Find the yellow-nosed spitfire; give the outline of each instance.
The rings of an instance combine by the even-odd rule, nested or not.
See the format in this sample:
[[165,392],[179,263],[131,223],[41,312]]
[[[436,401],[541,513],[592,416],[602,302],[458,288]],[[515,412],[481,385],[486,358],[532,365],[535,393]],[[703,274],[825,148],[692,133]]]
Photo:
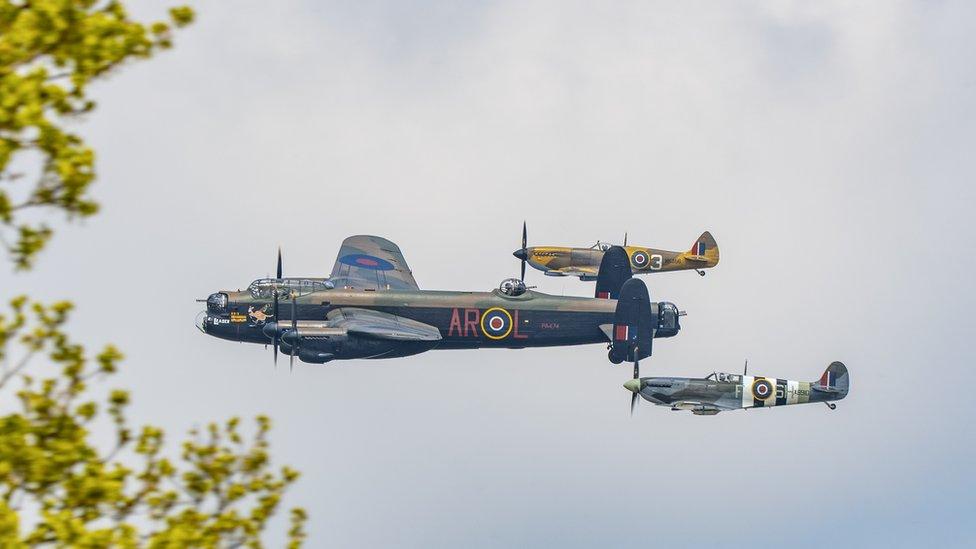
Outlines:
[[[583,280],[596,280],[604,253],[612,245],[600,241],[588,248],[548,246],[526,247],[526,227],[523,223],[523,234],[522,247],[512,254],[523,262],[523,274],[525,262],[549,276],[575,276]],[[636,274],[686,270],[694,270],[704,277],[704,269],[713,267],[719,263],[719,249],[715,240],[709,232],[705,230],[687,252],[671,251],[645,247],[627,245],[625,236],[623,247],[627,253],[632,271]]]

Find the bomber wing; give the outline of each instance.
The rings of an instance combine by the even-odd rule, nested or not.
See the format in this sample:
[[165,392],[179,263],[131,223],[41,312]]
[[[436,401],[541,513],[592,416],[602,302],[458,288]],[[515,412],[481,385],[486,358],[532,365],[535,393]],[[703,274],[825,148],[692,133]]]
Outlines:
[[346,238],[343,242],[329,279],[338,287],[380,290],[415,290],[420,289],[399,248],[395,243],[380,237],[368,235],[359,235]]
[[402,341],[434,341],[442,339],[440,332],[436,327],[414,320],[378,311],[348,307],[332,310],[327,318],[331,327],[343,329],[350,334],[380,339]]

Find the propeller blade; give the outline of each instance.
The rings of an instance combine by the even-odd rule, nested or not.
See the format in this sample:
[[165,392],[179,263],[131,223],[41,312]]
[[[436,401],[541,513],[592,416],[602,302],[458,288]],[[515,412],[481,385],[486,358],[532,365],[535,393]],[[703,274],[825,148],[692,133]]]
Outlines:
[[523,221],[523,228],[521,244],[521,253],[520,257],[521,263],[520,280],[524,283],[525,278],[526,266],[527,252],[526,248],[527,244],[527,226],[525,221]]
[[291,372],[293,369],[293,362],[295,349],[298,345],[297,325],[296,302],[296,298],[293,293],[292,298],[292,307],[291,311],[292,321],[292,329],[294,337],[291,347],[290,358],[289,362],[290,370]]
[[[637,385],[638,389],[633,391],[631,401],[631,416],[633,416],[637,401],[639,392],[639,385]],[[634,364],[633,379],[638,380],[638,384],[639,384],[639,360],[635,358]],[[635,357],[637,356],[637,352],[635,348]]]
[[277,265],[276,276],[277,280],[282,278],[282,258],[281,249],[279,245],[278,252]]
[[277,366],[279,335],[280,332],[278,328],[279,324],[278,311],[279,307],[278,292],[277,286],[272,290],[273,300],[273,305],[272,316],[274,319],[275,325],[275,329],[273,337],[273,347],[274,361],[275,369]]

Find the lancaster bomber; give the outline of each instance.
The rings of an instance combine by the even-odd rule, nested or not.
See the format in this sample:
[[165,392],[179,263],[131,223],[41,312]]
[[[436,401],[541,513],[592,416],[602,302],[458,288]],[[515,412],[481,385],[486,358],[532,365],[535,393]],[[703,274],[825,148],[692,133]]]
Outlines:
[[638,396],[656,405],[670,407],[673,411],[687,410],[696,415],[713,415],[729,410],[777,406],[817,402],[824,402],[831,410],[837,406],[830,401],[841,400],[847,396],[849,388],[849,374],[845,364],[835,361],[828,366],[818,381],[807,382],[757,376],[722,373],[713,373],[704,378],[656,377],[634,378],[625,383],[623,387],[632,392],[631,409],[632,414]]
[[625,250],[618,246],[608,249],[597,272],[596,298],[556,296],[530,290],[524,283],[525,263],[520,278],[505,279],[498,289],[488,292],[421,290],[396,243],[376,236],[360,235],[344,239],[329,278],[283,278],[280,249],[276,277],[255,280],[244,291],[217,291],[204,300],[207,309],[198,315],[197,326],[202,332],[221,339],[273,346],[275,362],[279,351],[309,363],[323,363],[339,359],[373,359],[402,357],[437,349],[520,348],[605,343],[609,348],[609,358],[614,364],[650,355],[652,339],[671,337],[679,333],[681,311],[671,302],[651,303],[644,282],[632,278]]
[[[596,280],[603,256],[613,245],[598,241],[591,247],[527,246],[527,229],[524,222],[521,248],[513,252],[514,256],[549,276],[574,276],[585,281]],[[719,261],[719,250],[716,242],[709,231],[704,231],[689,250],[683,252],[636,246],[628,246],[625,235],[623,247],[627,257],[633,274],[643,274],[687,270],[694,270],[701,276],[705,275],[704,269],[716,266]]]

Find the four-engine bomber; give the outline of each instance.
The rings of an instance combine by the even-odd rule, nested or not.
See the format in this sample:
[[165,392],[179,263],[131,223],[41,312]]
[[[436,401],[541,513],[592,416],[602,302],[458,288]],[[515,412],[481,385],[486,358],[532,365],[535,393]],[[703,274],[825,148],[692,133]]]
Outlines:
[[[330,278],[283,278],[279,266],[277,278],[256,280],[244,291],[221,291],[208,296],[207,310],[198,317],[198,326],[205,333],[223,339],[275,346],[285,353],[311,363],[323,363],[334,359],[391,358],[412,355],[434,349],[521,348],[605,343],[613,347],[612,328],[616,312],[616,299],[555,296],[528,290],[521,279],[506,279],[498,290],[484,292],[420,290],[397,245],[377,236],[355,236],[345,239]],[[679,312],[674,303],[648,303],[648,314],[656,338],[672,337],[680,331]]]

